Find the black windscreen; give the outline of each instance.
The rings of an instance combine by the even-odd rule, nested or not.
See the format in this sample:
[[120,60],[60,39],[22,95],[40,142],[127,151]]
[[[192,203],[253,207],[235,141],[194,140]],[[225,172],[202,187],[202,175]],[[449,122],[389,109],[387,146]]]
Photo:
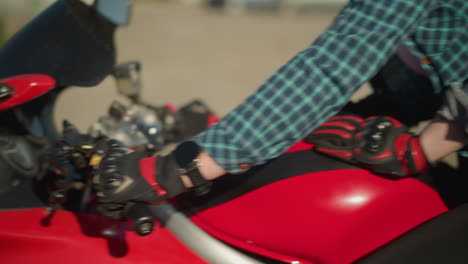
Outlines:
[[113,38],[115,26],[103,18],[92,8],[77,0],[62,0],[54,3],[13,36],[0,50],[0,78],[23,74],[33,73],[46,74],[56,79],[59,86],[93,86],[99,83],[112,71],[115,61]]

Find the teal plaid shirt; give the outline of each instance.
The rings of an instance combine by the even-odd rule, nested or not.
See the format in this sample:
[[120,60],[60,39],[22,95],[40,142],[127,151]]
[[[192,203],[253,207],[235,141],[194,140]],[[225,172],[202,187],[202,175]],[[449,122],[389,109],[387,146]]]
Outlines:
[[312,45],[300,52],[271,76],[257,91],[219,122],[193,139],[220,165],[231,173],[239,173],[251,166],[258,165],[278,156],[317,127],[321,123],[339,111],[359,87],[376,73],[396,51],[402,45],[408,47],[412,54],[421,59],[421,66],[429,73],[436,92],[441,92],[452,83],[465,83],[468,76],[468,0],[352,0],[344,8],[327,30],[318,37]]

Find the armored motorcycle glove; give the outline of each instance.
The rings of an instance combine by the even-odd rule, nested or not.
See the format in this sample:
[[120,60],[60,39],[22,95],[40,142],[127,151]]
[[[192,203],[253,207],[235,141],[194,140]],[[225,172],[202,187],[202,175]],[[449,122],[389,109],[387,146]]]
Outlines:
[[400,177],[405,177],[422,172],[429,168],[429,163],[422,149],[418,137],[408,132],[408,128],[392,117],[382,116],[372,117],[365,119],[352,115],[340,115],[331,118],[306,137],[305,141],[309,143],[315,144],[314,148],[317,152],[325,154],[368,169],[378,174]]
[[[132,150],[123,146],[120,142],[104,137],[95,138],[82,134],[71,124],[65,121],[62,140],[58,144],[62,156],[70,160],[74,167],[80,169],[91,168],[92,182],[97,195],[99,203],[97,209],[103,215],[116,219],[122,219],[129,206],[136,203],[158,203],[178,195],[187,190],[181,179],[181,175],[187,175],[192,183],[192,189],[195,195],[203,195],[209,191],[212,183],[202,177],[198,169],[198,162],[197,158],[202,149],[195,142],[189,141],[183,142],[170,154],[166,156],[156,156],[148,157],[144,152]],[[76,156],[72,154],[77,152],[81,154]]]
[[65,120],[62,139],[57,144],[59,156],[69,160],[74,167],[79,170],[85,170],[90,169],[93,187],[98,197],[97,210],[103,215],[115,219],[125,219],[126,210],[136,203],[156,203],[175,196],[181,193],[186,189],[182,181],[173,157],[165,156],[149,157],[140,151],[134,151],[123,146],[120,142],[104,137],[94,138],[85,134],[81,134],[75,126]]
[[181,179],[175,159],[171,155],[165,156],[157,156],[147,157],[144,153],[121,147],[116,141],[105,138],[97,142],[95,149],[95,153],[90,160],[90,164],[94,169],[93,181],[100,202],[105,203],[114,203],[137,202],[157,203],[178,195],[186,190],[186,189]]

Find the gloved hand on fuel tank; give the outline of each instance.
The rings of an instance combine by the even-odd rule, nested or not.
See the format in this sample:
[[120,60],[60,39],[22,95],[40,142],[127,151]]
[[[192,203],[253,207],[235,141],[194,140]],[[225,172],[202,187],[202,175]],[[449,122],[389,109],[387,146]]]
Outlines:
[[315,144],[314,149],[318,152],[334,157],[365,168],[379,174],[401,177],[404,177],[423,172],[430,167],[429,163],[419,141],[419,137],[412,134],[408,131],[408,128],[392,117],[383,116],[371,117],[366,119],[353,115],[340,115],[331,118],[306,137],[305,141],[309,143]]

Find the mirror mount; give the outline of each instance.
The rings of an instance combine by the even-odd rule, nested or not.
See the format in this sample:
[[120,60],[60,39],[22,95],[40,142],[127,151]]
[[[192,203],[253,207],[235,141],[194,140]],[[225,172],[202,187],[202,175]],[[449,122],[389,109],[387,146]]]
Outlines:
[[125,96],[130,99],[134,103],[140,103],[140,96],[142,87],[141,80],[141,66],[140,62],[136,61],[131,61],[116,65],[112,74],[116,81],[117,89],[120,94]]

